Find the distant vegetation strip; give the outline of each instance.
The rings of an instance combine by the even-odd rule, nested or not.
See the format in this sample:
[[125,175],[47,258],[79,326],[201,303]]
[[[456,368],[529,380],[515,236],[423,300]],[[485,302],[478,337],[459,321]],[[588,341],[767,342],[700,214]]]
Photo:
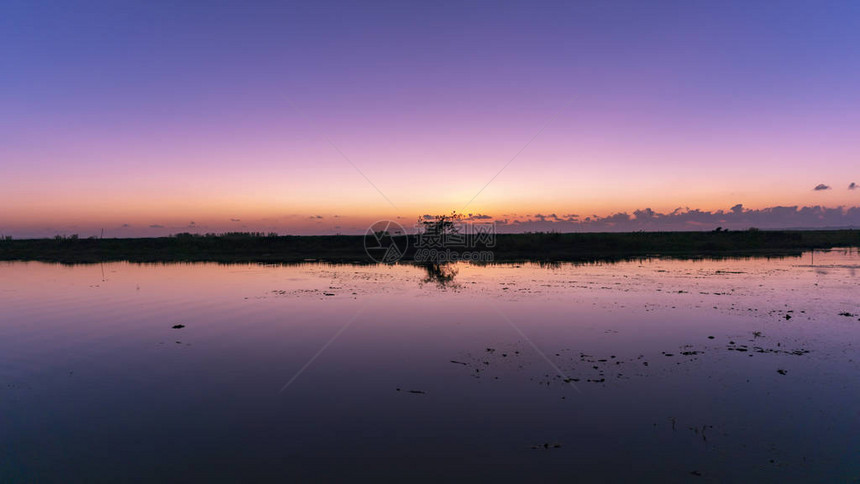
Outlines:
[[[88,263],[114,261],[147,262],[236,262],[292,263],[310,261],[372,263],[364,249],[364,236],[283,236],[254,233],[231,233],[202,235],[180,234],[171,237],[114,239],[59,237],[51,239],[15,239],[3,238],[0,242],[0,260],[40,261],[66,263]],[[796,255],[804,250],[840,247],[860,247],[860,230],[763,231],[743,231],[600,233],[550,233],[496,234],[494,246],[479,246],[468,249],[492,251],[494,262],[539,261],[551,262],[612,260],[650,257],[675,257],[679,258]],[[393,236],[410,238],[409,248],[402,259],[405,263],[412,260],[416,249],[416,236]]]

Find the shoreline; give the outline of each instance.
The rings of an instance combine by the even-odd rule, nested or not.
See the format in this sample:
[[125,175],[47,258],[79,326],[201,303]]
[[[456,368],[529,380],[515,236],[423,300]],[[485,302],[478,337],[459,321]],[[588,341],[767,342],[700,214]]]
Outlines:
[[[691,232],[577,233],[550,233],[496,234],[493,243],[453,248],[460,251],[480,251],[492,254],[492,260],[482,262],[588,262],[654,258],[682,258],[779,257],[796,256],[807,250],[843,247],[860,247],[860,230],[752,231]],[[302,263],[317,262],[372,264],[377,263],[365,250],[365,236],[263,236],[256,234],[195,235],[181,234],[172,237],[119,239],[72,238],[0,240],[0,261],[36,261],[72,264],[121,261],[136,262]],[[399,262],[415,263],[417,237],[413,235],[386,237],[386,242],[407,245]]]

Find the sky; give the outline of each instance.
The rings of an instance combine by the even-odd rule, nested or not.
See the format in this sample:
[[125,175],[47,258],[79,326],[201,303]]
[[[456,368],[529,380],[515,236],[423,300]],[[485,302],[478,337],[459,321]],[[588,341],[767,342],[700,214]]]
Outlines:
[[764,228],[860,225],[860,187],[860,118],[860,3],[853,1],[764,1],[388,2],[70,1],[6,0],[0,6],[0,234],[29,237],[69,234],[133,237],[188,232],[261,231],[288,234],[362,233],[376,220],[391,219],[410,227],[422,215],[455,211],[497,224],[500,231],[550,230],[709,229],[715,224],[738,228],[753,223]]

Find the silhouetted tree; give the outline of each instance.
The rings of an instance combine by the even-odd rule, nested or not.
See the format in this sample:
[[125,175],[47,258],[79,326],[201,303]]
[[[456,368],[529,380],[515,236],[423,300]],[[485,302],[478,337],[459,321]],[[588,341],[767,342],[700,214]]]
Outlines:
[[450,215],[437,215],[429,220],[422,218],[418,219],[419,226],[423,226],[424,231],[423,233],[427,235],[440,235],[458,232],[457,222],[461,221],[464,215],[452,211]]

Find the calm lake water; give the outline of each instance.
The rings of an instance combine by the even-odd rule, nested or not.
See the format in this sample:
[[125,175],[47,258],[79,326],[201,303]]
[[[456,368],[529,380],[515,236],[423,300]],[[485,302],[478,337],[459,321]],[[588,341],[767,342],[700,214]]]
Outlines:
[[795,258],[685,261],[655,260],[589,265],[455,265],[435,271],[413,266],[362,266],[311,264],[296,266],[191,264],[139,265],[124,263],[72,266],[37,263],[0,263],[0,481],[253,481],[350,480],[749,481],[857,482],[860,477],[860,253],[836,249]]

